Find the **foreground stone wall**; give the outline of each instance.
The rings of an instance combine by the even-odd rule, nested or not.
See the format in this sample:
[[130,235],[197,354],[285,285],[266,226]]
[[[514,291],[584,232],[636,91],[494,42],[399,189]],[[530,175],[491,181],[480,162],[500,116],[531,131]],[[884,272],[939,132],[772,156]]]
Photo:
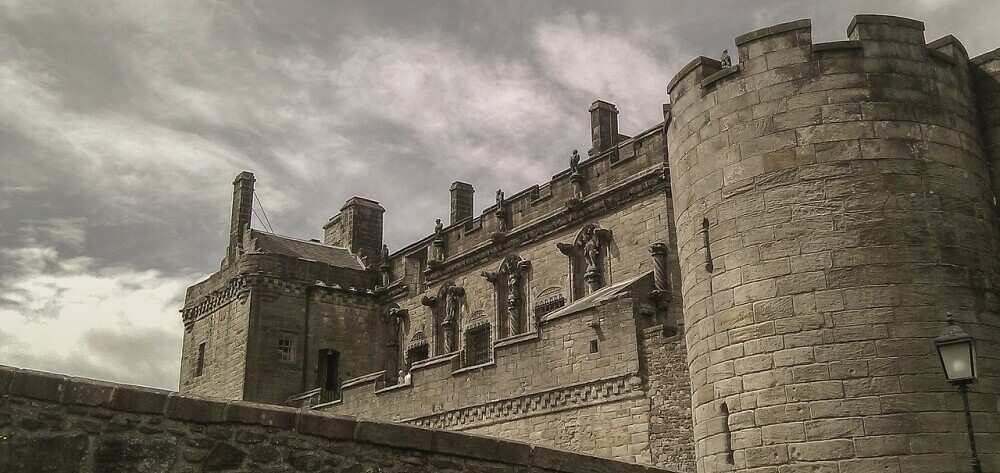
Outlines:
[[378,472],[459,472],[670,473],[667,469],[627,463],[555,449],[465,434],[388,423],[364,421],[302,412],[291,409],[233,401],[228,402],[189,397],[165,391],[145,389],[0,367],[0,472],[78,472],[82,473],[232,471],[371,473]]
[[668,133],[670,166],[681,263],[698,471],[808,472],[968,472],[968,447],[960,397],[944,380],[932,340],[942,329],[945,312],[951,311],[979,343],[981,377],[969,393],[985,471],[1000,471],[1000,426],[996,421],[1000,390],[1000,319],[998,315],[998,233],[993,190],[970,85],[969,62],[958,40],[948,37],[926,44],[921,22],[896,17],[859,15],[848,29],[849,41],[812,44],[809,20],[776,25],[738,37],[740,64],[723,69],[718,61],[701,57],[684,68],[668,87],[672,103]]

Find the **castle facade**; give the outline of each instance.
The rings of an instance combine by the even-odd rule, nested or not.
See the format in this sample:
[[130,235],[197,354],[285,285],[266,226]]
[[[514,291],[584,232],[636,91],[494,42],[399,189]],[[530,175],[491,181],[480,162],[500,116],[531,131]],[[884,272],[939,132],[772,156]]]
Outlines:
[[978,342],[980,377],[969,393],[985,471],[1000,471],[1000,217],[996,200],[1000,184],[1000,49],[971,60],[958,40],[950,36],[928,43],[917,20],[861,14],[852,21],[845,41],[813,43],[808,19],[777,25],[737,37],[738,63],[697,57],[669,82],[663,122],[631,137],[618,133],[616,106],[599,100],[590,107],[593,147],[548,182],[511,194],[498,191],[482,215],[473,215],[474,187],[461,181],[452,184],[450,217],[426,237],[392,253],[382,244],[383,208],[375,201],[354,196],[324,227],[324,241],[305,241],[250,229],[254,175],[236,176],[229,246],[220,271],[189,289],[182,314],[185,330],[180,389],[186,393],[293,406],[340,414],[480,433],[697,472],[966,471],[968,447],[961,399],[944,379],[932,342],[949,311]]

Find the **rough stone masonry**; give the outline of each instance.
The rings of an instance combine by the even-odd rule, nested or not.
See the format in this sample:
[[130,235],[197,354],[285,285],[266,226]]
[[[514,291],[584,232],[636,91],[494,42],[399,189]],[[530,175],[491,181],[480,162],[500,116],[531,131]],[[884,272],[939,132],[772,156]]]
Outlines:
[[495,201],[475,216],[472,184],[452,184],[448,223],[427,221],[428,236],[391,252],[382,244],[383,208],[374,200],[354,196],[324,225],[324,241],[305,241],[249,228],[254,176],[244,172],[235,181],[229,246],[219,272],[189,288],[182,313],[185,330],[180,386],[182,392],[482,434],[702,473],[730,471],[762,473],[966,472],[968,448],[960,398],[944,380],[932,343],[949,311],[978,342],[980,375],[969,396],[985,471],[1000,472],[1000,222],[996,200],[1000,181],[1000,49],[972,59],[952,35],[926,43],[922,22],[890,16],[859,15],[849,24],[846,40],[814,44],[808,19],[776,25],[738,36],[733,57],[694,59],[669,82],[663,122],[630,137],[618,132],[618,107],[600,100],[589,107],[593,146],[584,152],[566,150],[567,168],[547,182],[516,192],[495,191]]

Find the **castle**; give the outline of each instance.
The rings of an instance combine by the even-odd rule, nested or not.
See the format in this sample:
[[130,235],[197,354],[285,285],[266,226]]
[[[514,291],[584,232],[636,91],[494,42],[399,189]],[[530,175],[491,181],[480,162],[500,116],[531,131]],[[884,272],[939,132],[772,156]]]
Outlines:
[[808,19],[776,25],[736,37],[739,63],[697,57],[668,82],[664,121],[632,137],[618,133],[616,106],[599,100],[590,107],[593,147],[548,182],[507,196],[501,191],[481,215],[473,215],[473,186],[457,181],[451,187],[450,220],[426,237],[391,253],[382,245],[383,209],[375,200],[353,197],[326,223],[323,242],[288,238],[250,228],[254,175],[244,172],[235,178],[229,246],[219,272],[188,289],[182,316],[185,329],[180,386],[181,392],[289,406],[489,435],[700,472],[967,472],[968,442],[960,397],[944,379],[932,342],[949,311],[977,341],[981,376],[969,394],[985,471],[1000,471],[1000,180],[1000,49],[973,59],[952,35],[926,43],[921,22],[891,16],[857,15],[842,42],[813,43]]

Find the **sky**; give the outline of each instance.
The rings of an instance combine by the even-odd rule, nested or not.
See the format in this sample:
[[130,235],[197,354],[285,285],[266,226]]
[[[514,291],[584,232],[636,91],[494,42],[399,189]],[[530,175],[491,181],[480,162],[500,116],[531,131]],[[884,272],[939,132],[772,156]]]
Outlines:
[[886,13],[924,20],[928,41],[953,33],[975,57],[1000,46],[998,2],[957,0],[778,2],[712,1],[542,1],[284,1],[280,2],[0,0],[0,364],[172,389],[177,389],[182,330],[180,315],[185,288],[216,271],[226,249],[233,176],[245,169],[255,173],[258,198],[275,233],[304,238],[322,238],[322,225],[353,195],[379,200],[385,208],[385,241],[394,250],[432,232],[435,218],[448,219],[449,183],[460,179],[477,187],[477,214],[501,186],[509,196],[566,168],[572,149],[589,149],[589,104],[597,98],[618,104],[621,132],[630,136],[660,123],[667,84],[679,68],[698,55],[716,56],[742,33],[781,22],[811,18],[814,41],[842,40],[854,14]]

